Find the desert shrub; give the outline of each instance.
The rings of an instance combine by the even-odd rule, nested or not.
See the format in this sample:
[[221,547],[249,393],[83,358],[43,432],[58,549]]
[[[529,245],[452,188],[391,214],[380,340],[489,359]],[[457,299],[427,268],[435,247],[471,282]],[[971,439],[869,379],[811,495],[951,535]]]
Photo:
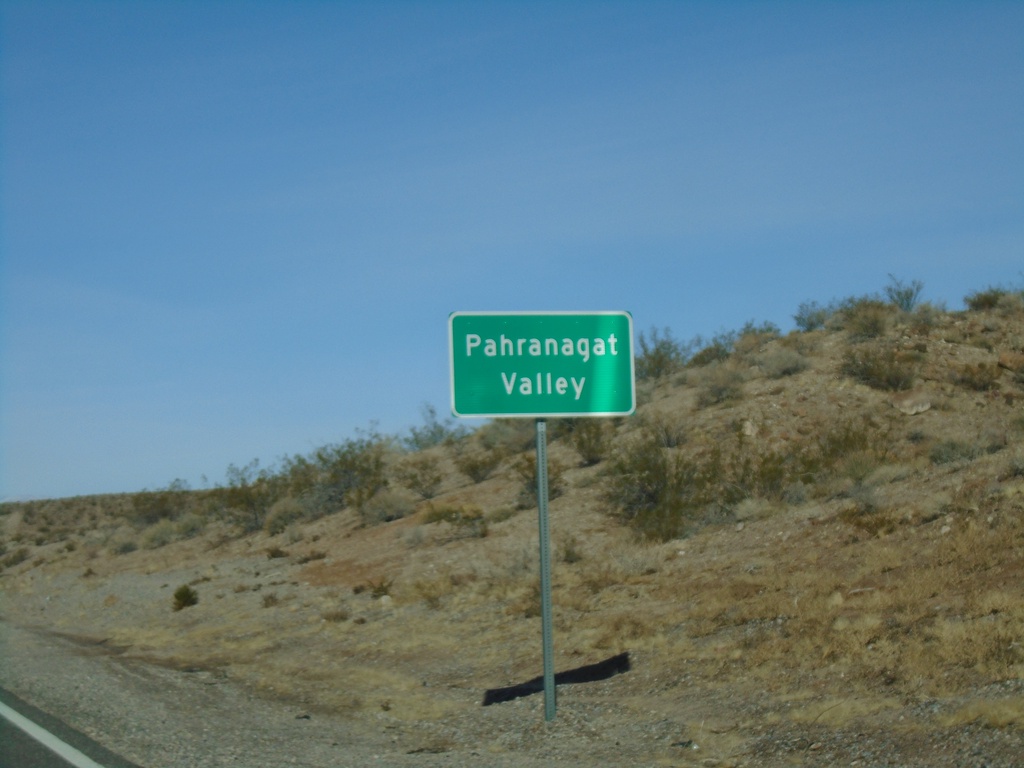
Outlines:
[[1008,292],[1004,289],[995,287],[991,287],[981,291],[973,292],[964,298],[965,304],[970,311],[979,311],[995,309],[999,306],[1000,302]]
[[22,547],[4,556],[0,561],[0,568],[10,568],[20,564],[29,559],[30,555],[29,551],[26,547]]
[[364,525],[375,525],[400,519],[410,515],[415,511],[415,502],[409,495],[398,491],[384,490],[379,492],[364,503],[359,508],[359,513]]
[[929,452],[929,458],[935,464],[939,465],[964,460],[973,460],[982,453],[977,447],[961,441],[949,440],[934,445]]
[[917,304],[924,286],[920,280],[914,280],[909,283],[905,283],[890,274],[890,283],[885,287],[884,291],[890,303],[900,310],[907,313],[912,312]]
[[424,422],[423,427],[410,427],[409,434],[402,442],[408,450],[421,451],[439,445],[453,442],[466,436],[468,431],[463,425],[456,425],[453,418],[449,417],[443,421],[439,420],[434,406],[425,402],[421,407],[421,412]]
[[424,523],[429,524],[444,522],[453,527],[454,538],[481,538],[487,535],[488,527],[482,511],[479,507],[469,505],[445,505],[441,506],[431,506],[424,517]]
[[235,518],[245,531],[256,531],[262,527],[265,515],[279,493],[280,478],[267,468],[261,469],[259,459],[254,459],[248,464],[241,467],[230,464],[227,470],[227,486],[215,489],[214,496]]
[[732,353],[736,337],[736,333],[721,333],[705,344],[686,362],[688,368],[698,368],[727,360]]
[[188,512],[176,521],[174,525],[175,537],[183,539],[193,538],[200,535],[203,531],[206,525],[206,521],[204,517],[193,512]]
[[862,454],[875,465],[886,460],[891,444],[888,432],[867,421],[847,421],[817,436],[779,450],[755,446],[737,429],[732,442],[719,443],[690,455],[664,448],[647,432],[621,447],[610,462],[605,474],[605,496],[616,508],[618,516],[647,538],[666,540],[685,533],[705,523],[730,519],[736,506],[744,500],[753,498],[802,504],[810,487],[838,471],[849,471],[853,455]]
[[395,472],[398,480],[402,485],[426,499],[433,498],[441,485],[443,477],[438,458],[428,454],[417,453],[405,458],[396,468]]
[[298,500],[289,496],[278,500],[271,506],[264,523],[264,529],[269,536],[277,535],[284,532],[292,523],[302,518],[305,511],[303,506]]
[[[521,482],[517,503],[518,509],[527,509],[538,505],[538,480],[536,455],[528,453],[519,455],[513,464],[513,469]],[[559,497],[564,491],[564,467],[557,461],[548,457],[547,465],[548,495],[549,500]]]
[[163,519],[175,519],[190,509],[191,505],[191,496],[188,485],[185,481],[178,479],[169,484],[167,488],[151,491],[144,491],[132,494],[129,515],[132,520],[141,526],[151,525]]
[[535,443],[535,430],[534,423],[528,419],[510,419],[496,419],[478,430],[477,435],[480,442],[485,448],[498,451],[501,456],[519,453],[530,448]]
[[894,309],[892,305],[872,297],[865,297],[847,301],[842,307],[841,312],[843,329],[847,331],[851,340],[860,341],[877,338],[885,333]]
[[591,466],[604,460],[610,447],[612,434],[611,426],[606,420],[581,418],[568,420],[572,426],[567,439],[580,456],[584,466]]
[[687,434],[685,420],[677,414],[665,413],[647,413],[642,418],[642,431],[662,448],[675,448],[687,443]]
[[371,579],[357,586],[352,590],[356,594],[368,593],[372,598],[379,599],[386,596],[390,596],[391,590],[394,585],[394,579],[386,577],[382,577],[379,579]]
[[913,355],[900,352],[890,347],[853,347],[844,354],[841,365],[842,373],[873,388],[892,391],[906,390],[912,387],[918,374],[918,367]]
[[668,328],[660,332],[653,326],[648,335],[641,332],[638,338],[638,348],[639,352],[635,360],[635,375],[638,380],[656,379],[674,372],[682,366],[687,355],[685,347],[676,340]]
[[785,347],[779,347],[763,353],[757,358],[757,364],[768,378],[776,379],[800,373],[808,368],[810,364],[807,358],[796,350]]
[[288,551],[279,546],[276,545],[266,548],[265,552],[268,559],[282,559],[288,557],[289,555]]
[[470,478],[475,483],[479,483],[488,478],[504,458],[504,453],[500,448],[477,447],[467,444],[455,455],[454,462],[459,471]]
[[709,368],[702,372],[698,380],[697,405],[702,408],[717,404],[740,399],[742,395],[742,388],[744,377],[741,371],[730,365],[719,364]]
[[141,539],[141,544],[144,549],[155,549],[165,546],[175,540],[177,536],[175,526],[169,519],[163,519],[147,528],[142,534]]
[[796,326],[801,331],[808,332],[824,328],[836,311],[835,305],[823,306],[815,301],[800,303],[797,313],[792,316]]
[[955,369],[952,375],[953,382],[966,388],[976,391],[988,391],[999,387],[999,379],[1002,373],[998,365],[994,364],[979,363],[977,364],[964,364]]
[[174,611],[179,611],[187,607],[193,606],[197,604],[199,600],[198,592],[189,585],[182,585],[174,591],[172,601],[172,607]]
[[758,324],[751,320],[744,324],[736,334],[732,343],[732,353],[740,357],[746,357],[760,352],[767,343],[780,337],[781,333],[777,325],[768,321]]

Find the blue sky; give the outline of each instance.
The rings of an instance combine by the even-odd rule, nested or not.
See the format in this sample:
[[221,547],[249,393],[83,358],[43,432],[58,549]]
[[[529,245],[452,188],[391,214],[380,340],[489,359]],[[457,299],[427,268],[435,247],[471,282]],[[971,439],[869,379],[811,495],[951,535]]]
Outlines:
[[765,320],[789,329],[798,304],[881,291],[890,275],[924,282],[924,298],[958,309],[970,291],[1024,281],[1024,3],[486,2],[22,2],[0,1],[0,247],[2,251],[0,497],[49,497],[163,487],[173,480],[222,482],[227,465],[273,460],[351,437],[375,421],[381,431],[406,433],[425,402],[448,411],[447,316],[455,310],[629,310],[637,330],[668,326],[682,340]]

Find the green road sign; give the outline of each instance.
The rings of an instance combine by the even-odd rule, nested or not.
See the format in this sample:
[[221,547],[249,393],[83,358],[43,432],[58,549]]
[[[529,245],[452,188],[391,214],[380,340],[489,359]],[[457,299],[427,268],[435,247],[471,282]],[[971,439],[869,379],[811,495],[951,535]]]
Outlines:
[[454,312],[449,319],[449,336],[452,413],[462,417],[556,417],[629,415],[635,410],[633,338],[632,317],[628,312],[573,313],[569,312],[527,313]]

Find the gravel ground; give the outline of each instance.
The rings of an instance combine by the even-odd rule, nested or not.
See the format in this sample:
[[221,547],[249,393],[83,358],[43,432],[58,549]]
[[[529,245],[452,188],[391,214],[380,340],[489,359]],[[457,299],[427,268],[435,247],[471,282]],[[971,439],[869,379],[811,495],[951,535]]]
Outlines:
[[[1,685],[145,768],[324,766],[416,766],[426,768],[473,766],[607,765],[740,766],[842,765],[882,768],[902,766],[947,766],[961,768],[1007,768],[1023,765],[1024,741],[1019,730],[967,726],[933,731],[891,729],[855,732],[781,722],[744,734],[741,748],[732,756],[712,755],[701,748],[702,732],[652,711],[650,721],[623,718],[615,708],[592,697],[577,701],[570,685],[561,696],[556,721],[543,723],[541,696],[524,698],[427,725],[397,721],[382,712],[377,719],[336,717],[259,697],[214,672],[173,670],[129,658],[105,646],[50,635],[0,622],[0,642],[4,650]],[[987,695],[1020,696],[1024,689],[1022,681],[1011,681]],[[588,683],[588,691],[612,682]]]

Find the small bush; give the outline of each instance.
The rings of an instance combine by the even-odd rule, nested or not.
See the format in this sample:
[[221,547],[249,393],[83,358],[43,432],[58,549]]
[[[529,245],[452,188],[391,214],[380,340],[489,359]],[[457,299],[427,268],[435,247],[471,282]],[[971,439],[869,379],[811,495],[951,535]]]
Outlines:
[[877,338],[886,332],[893,310],[893,306],[880,300],[872,298],[862,298],[850,301],[842,308],[842,325],[853,341],[862,341]]
[[728,365],[716,365],[703,372],[699,379],[697,399],[697,405],[702,408],[717,404],[740,399],[742,395],[742,386],[745,378],[740,370]]
[[796,350],[784,347],[780,347],[764,353],[758,357],[757,364],[768,378],[776,379],[797,374],[807,369],[810,364],[807,358]]
[[972,460],[978,457],[982,453],[976,447],[960,441],[951,440],[936,444],[929,452],[929,458],[935,464],[940,465],[957,461],[966,460]]
[[304,507],[298,500],[291,497],[285,497],[277,501],[271,506],[264,523],[264,529],[268,535],[274,536],[284,532],[292,523],[302,518],[304,514]]
[[[513,469],[519,477],[522,483],[516,505],[521,509],[528,509],[538,505],[538,491],[537,484],[538,480],[536,456],[528,453],[519,456],[513,465]],[[549,501],[558,497],[564,492],[564,469],[560,463],[548,457],[547,467],[548,495]]]
[[824,328],[836,311],[834,306],[823,306],[814,301],[802,303],[793,317],[796,326],[800,331],[808,332]]
[[467,431],[464,426],[456,425],[453,419],[449,417],[443,421],[439,421],[435,407],[425,402],[420,409],[425,423],[422,427],[414,427],[409,430],[409,436],[402,440],[407,448],[414,451],[421,451],[439,445],[451,443],[466,436]]
[[396,475],[399,482],[404,486],[425,499],[433,498],[443,481],[443,476],[438,459],[434,456],[426,454],[415,454],[406,458],[396,469]]
[[1001,301],[1008,292],[1001,288],[991,287],[985,290],[975,292],[966,296],[964,300],[965,304],[969,310],[974,311],[992,310],[998,307]]
[[163,547],[175,540],[177,533],[174,523],[168,519],[163,519],[158,522],[150,526],[142,535],[142,546],[146,549],[154,549]]
[[173,602],[172,606],[174,611],[179,611],[187,607],[193,606],[197,604],[199,600],[198,592],[189,585],[182,585],[176,589],[173,595]]
[[429,524],[444,522],[452,526],[455,538],[482,538],[486,536],[488,531],[487,524],[482,511],[479,507],[469,505],[457,506],[449,506],[431,506],[424,518],[424,523]]
[[907,313],[912,312],[917,304],[924,284],[916,279],[907,284],[890,274],[890,284],[884,289],[887,297],[891,303],[900,310]]
[[268,559],[280,559],[288,557],[290,553],[278,546],[270,546],[265,551]]
[[401,519],[415,512],[415,501],[403,492],[385,490],[378,493],[361,506],[359,511],[362,521],[367,525],[376,525]]
[[999,379],[1002,373],[998,365],[994,364],[977,363],[979,364],[963,364],[954,371],[952,378],[954,383],[975,391],[988,391],[999,387]]
[[873,388],[891,391],[900,391],[910,389],[915,382],[918,372],[918,367],[912,356],[887,347],[851,348],[844,355],[841,366],[842,373]]
[[639,355],[635,358],[635,375],[638,380],[656,379],[674,372],[682,366],[686,356],[686,352],[683,346],[675,339],[667,327],[660,334],[657,328],[652,328],[647,336],[642,331],[638,338]]
[[498,448],[488,448],[484,447],[475,449],[465,449],[455,457],[454,462],[458,470],[470,478],[475,483],[479,483],[488,478],[504,458],[504,452]]
[[606,420],[581,418],[573,420],[568,440],[573,447],[579,454],[584,466],[591,466],[605,459],[611,443],[611,429],[609,424]]

